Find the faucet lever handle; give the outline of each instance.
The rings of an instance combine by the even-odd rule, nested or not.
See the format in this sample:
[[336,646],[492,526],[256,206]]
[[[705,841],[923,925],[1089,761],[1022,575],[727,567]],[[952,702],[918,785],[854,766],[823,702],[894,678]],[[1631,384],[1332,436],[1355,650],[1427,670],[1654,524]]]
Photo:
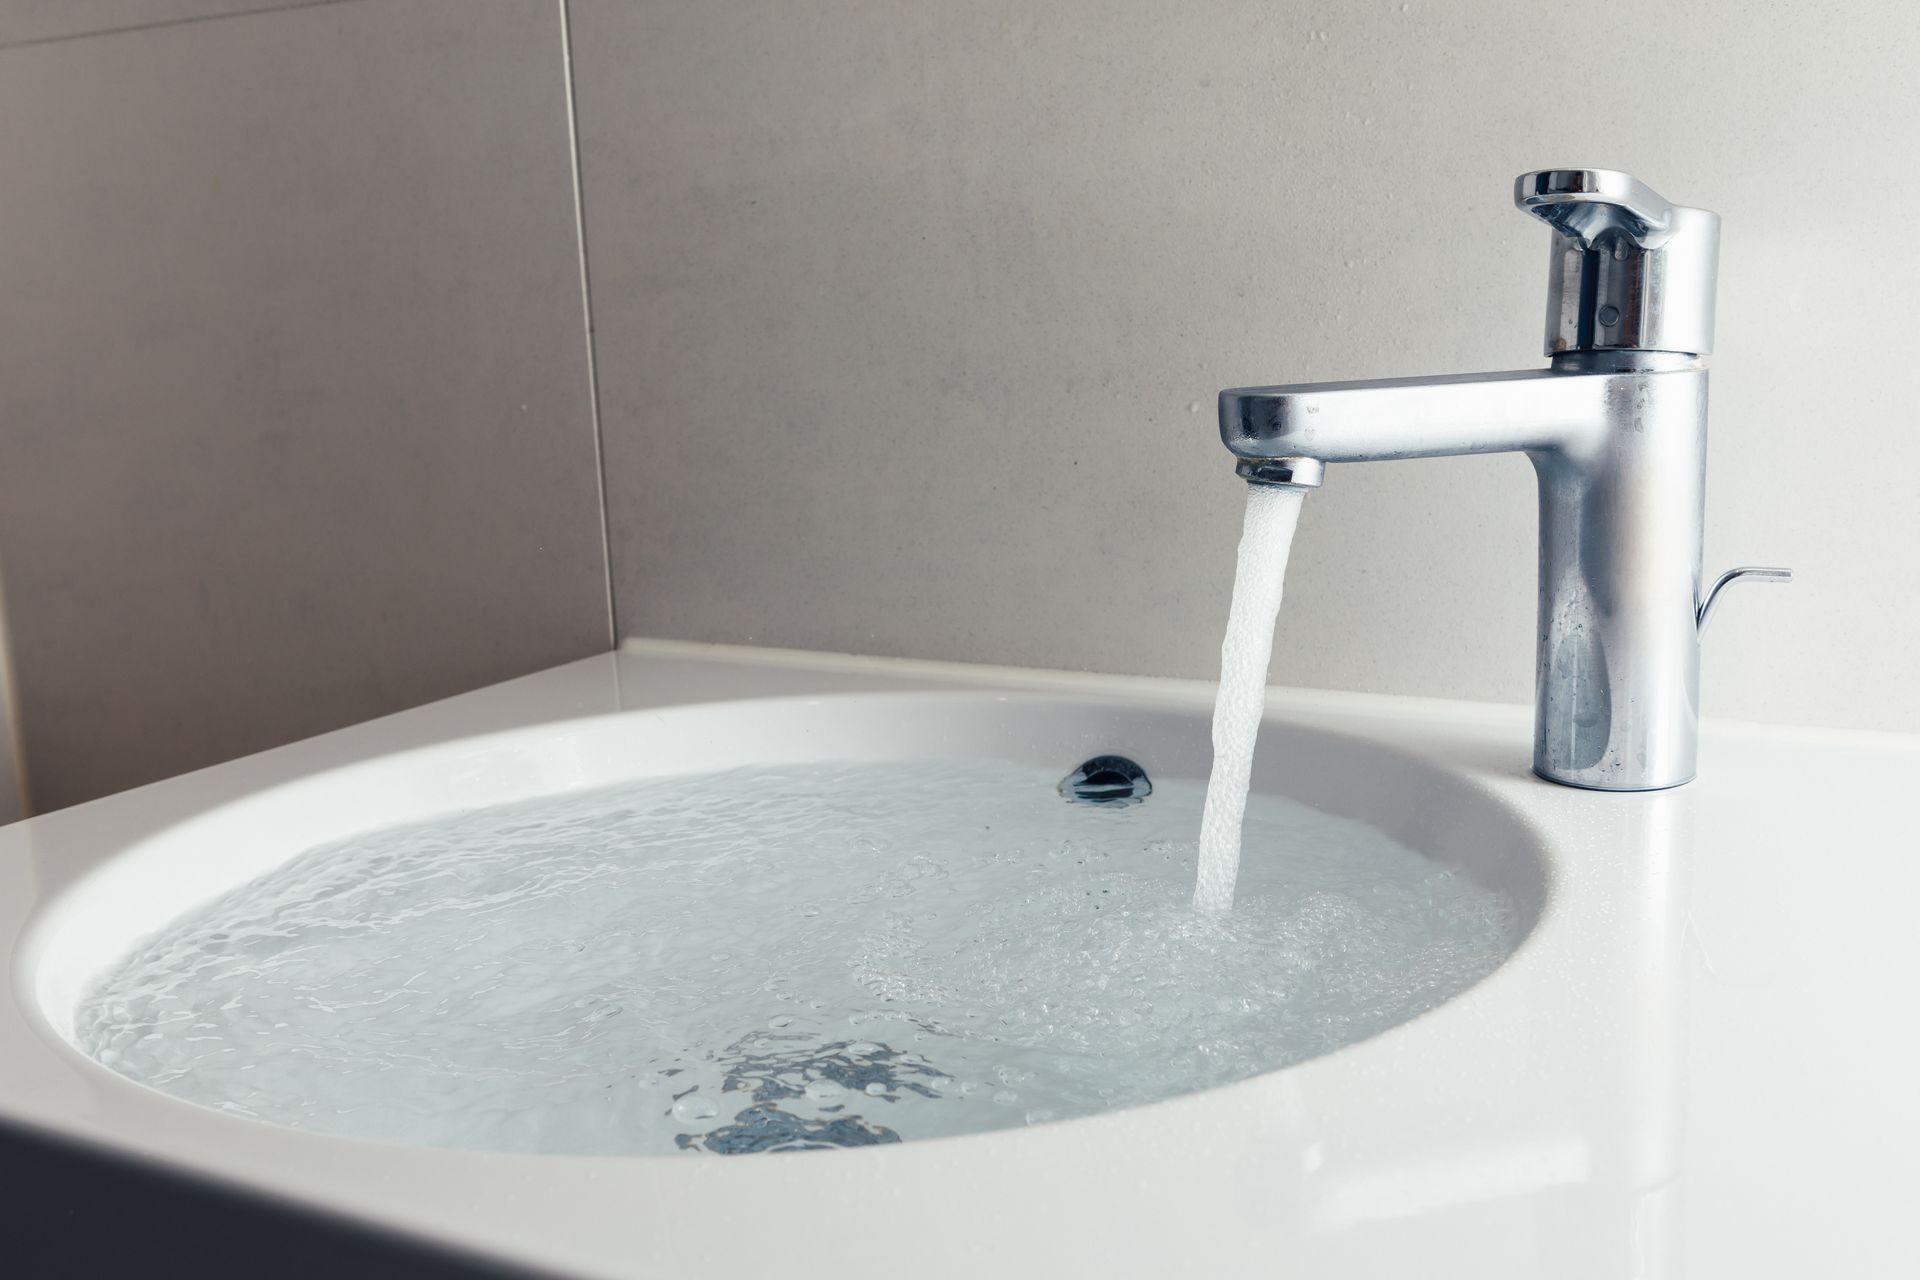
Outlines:
[[1601,234],[1613,230],[1643,248],[1657,247],[1675,230],[1675,206],[1646,185],[1624,172],[1601,169],[1558,169],[1529,172],[1516,178],[1514,202],[1518,208],[1539,217],[1584,249],[1592,247]]
[[1591,352],[1654,351],[1704,357],[1712,347],[1719,218],[1707,210],[1673,204],[1628,174],[1608,169],[1549,169],[1524,173],[1515,180],[1516,207],[1545,221],[1552,229],[1545,350],[1550,357]]

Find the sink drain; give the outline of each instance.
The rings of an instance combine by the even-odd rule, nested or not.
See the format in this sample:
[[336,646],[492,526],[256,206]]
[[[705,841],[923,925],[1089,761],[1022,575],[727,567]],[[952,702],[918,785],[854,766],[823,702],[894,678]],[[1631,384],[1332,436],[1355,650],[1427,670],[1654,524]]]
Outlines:
[[1143,768],[1128,758],[1115,755],[1104,755],[1087,760],[1060,782],[1058,789],[1061,795],[1074,803],[1121,805],[1139,803],[1152,793],[1152,785]]

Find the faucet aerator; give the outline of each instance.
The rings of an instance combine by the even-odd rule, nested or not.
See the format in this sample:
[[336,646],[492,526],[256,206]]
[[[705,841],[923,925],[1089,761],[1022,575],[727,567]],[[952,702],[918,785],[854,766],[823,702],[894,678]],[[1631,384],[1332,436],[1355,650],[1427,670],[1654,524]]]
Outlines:
[[1305,457],[1281,457],[1277,458],[1242,458],[1237,462],[1235,470],[1237,475],[1253,484],[1309,490],[1319,488],[1324,481],[1325,464],[1317,459]]

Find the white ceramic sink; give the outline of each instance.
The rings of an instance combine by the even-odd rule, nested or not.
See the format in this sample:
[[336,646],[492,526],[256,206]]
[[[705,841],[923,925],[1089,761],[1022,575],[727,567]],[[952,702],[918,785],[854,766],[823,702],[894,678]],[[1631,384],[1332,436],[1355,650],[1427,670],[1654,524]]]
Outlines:
[[88,977],[174,915],[327,839],[420,816],[633,777],[771,761],[991,758],[1061,769],[1101,751],[1129,753],[1162,778],[1203,775],[1210,686],[649,644],[0,829],[0,1115],[422,1236],[574,1275],[683,1277],[813,1273],[843,1276],[1114,1275],[1536,1276],[1902,1274],[1920,1269],[1904,1212],[1920,1173],[1920,1047],[1904,1018],[1910,903],[1920,898],[1920,859],[1887,856],[1920,755],[1920,738],[1707,726],[1703,782],[1665,794],[1605,795],[1549,786],[1528,774],[1525,709],[1276,691],[1254,784],[1366,822],[1514,898],[1529,932],[1504,965],[1432,1011],[1333,1053],[1227,1086],[1065,1123],[854,1150],[727,1159],[493,1155],[321,1137],[225,1115],[132,1084],[70,1045],[66,1018]]

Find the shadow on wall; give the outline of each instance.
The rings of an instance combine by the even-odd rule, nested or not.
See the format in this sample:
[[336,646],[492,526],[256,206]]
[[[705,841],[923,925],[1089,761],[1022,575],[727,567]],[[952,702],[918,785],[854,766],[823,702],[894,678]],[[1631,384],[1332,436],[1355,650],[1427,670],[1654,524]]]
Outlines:
[[4,575],[0,573],[0,826],[26,816],[27,808],[24,760],[14,694],[14,682],[4,588]]

